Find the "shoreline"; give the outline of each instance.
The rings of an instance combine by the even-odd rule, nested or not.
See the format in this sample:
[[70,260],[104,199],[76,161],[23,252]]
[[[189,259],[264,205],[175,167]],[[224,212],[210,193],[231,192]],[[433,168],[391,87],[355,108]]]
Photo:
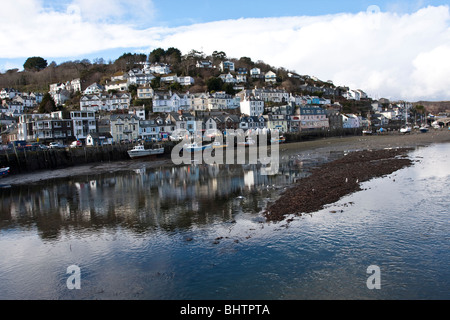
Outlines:
[[388,175],[406,167],[412,166],[415,162],[408,158],[408,153],[416,148],[421,146],[425,147],[437,143],[450,143],[450,132],[436,131],[428,136],[421,134],[383,136],[378,139],[363,137],[349,145],[345,142],[328,147],[318,147],[316,151],[324,148],[330,151],[336,151],[344,146],[348,153],[341,158],[324,164],[310,171],[310,175],[300,180],[282,193],[278,199],[267,204],[263,214],[268,222],[279,222],[285,220],[289,215],[300,216],[318,211],[348,195],[361,190],[360,184],[371,179]]
[[403,168],[408,167],[413,165],[413,161],[408,158],[408,153],[415,148],[398,148],[394,149],[386,149],[355,151],[351,152],[339,159],[325,164],[310,171],[310,175],[302,179],[282,193],[280,197],[275,201],[268,204],[263,214],[268,222],[277,222],[282,221],[289,215],[294,215],[301,216],[305,214],[316,212],[322,209],[327,205],[334,203],[338,201],[345,196],[361,190],[360,184],[371,179],[388,175]]
[[[376,150],[390,148],[411,148],[429,145],[433,143],[441,143],[450,142],[450,130],[432,130],[427,133],[413,133],[405,135],[397,133],[392,133],[384,135],[360,136],[334,137],[308,141],[280,144],[279,149],[281,154],[292,154],[330,152],[340,151],[347,152],[370,150]],[[0,180],[0,185],[11,187],[32,184],[50,180],[69,178],[80,176],[138,169],[143,167],[152,168],[163,166],[175,166],[170,158],[159,158],[150,161],[142,160],[133,160],[102,162],[80,165],[62,169],[48,170],[32,173],[27,173],[7,176]]]

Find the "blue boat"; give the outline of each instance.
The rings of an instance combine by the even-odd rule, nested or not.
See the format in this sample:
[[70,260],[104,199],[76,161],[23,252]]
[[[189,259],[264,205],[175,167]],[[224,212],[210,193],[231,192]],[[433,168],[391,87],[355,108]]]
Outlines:
[[10,171],[10,168],[8,167],[4,168],[1,168],[0,171],[0,177],[4,177],[8,175]]

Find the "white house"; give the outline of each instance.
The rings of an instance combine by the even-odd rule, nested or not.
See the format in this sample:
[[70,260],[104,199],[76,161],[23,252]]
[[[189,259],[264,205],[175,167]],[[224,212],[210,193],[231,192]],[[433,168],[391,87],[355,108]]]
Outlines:
[[359,128],[360,126],[360,118],[357,116],[353,114],[342,114],[343,129],[344,128],[351,128],[349,129],[355,128]]
[[100,85],[96,83],[93,83],[85,89],[83,93],[86,95],[98,94],[104,91],[104,88]]
[[174,83],[178,81],[178,78],[176,74],[168,74],[166,75],[161,77],[160,80],[163,83]]
[[260,68],[254,68],[250,70],[250,76],[253,78],[261,78],[261,72]]
[[190,94],[190,105],[192,110],[197,111],[205,111],[208,109],[209,103],[209,99],[210,95],[207,93],[197,93],[195,94]]
[[268,82],[276,82],[277,78],[276,74],[272,71],[270,71],[265,74],[265,81]]
[[240,102],[240,105],[241,113],[244,114],[251,116],[259,116],[263,114],[264,110],[264,101],[259,99],[252,96],[246,96],[243,101]]
[[185,86],[189,86],[194,84],[195,82],[194,78],[193,78],[189,76],[185,76],[183,77],[178,77],[177,80],[180,85]]
[[169,65],[162,63],[154,63],[149,66],[144,68],[144,73],[166,74],[170,74],[171,72]]
[[73,133],[77,140],[82,140],[86,139],[89,133],[93,133],[97,131],[96,124],[96,118],[94,112],[77,111],[73,111],[70,113],[70,117],[73,122]]
[[227,70],[231,72],[234,72],[235,70],[235,64],[233,62],[229,61],[224,61],[220,63],[219,67],[222,72],[226,71]]
[[234,76],[230,73],[226,74],[222,74],[218,77],[221,78],[224,83],[231,83],[233,84],[237,82],[236,78],[234,78]]
[[181,95],[169,93],[159,93],[154,95],[153,101],[153,113],[161,113],[163,112],[168,113],[173,112],[177,112],[181,110],[190,110],[190,97],[186,94]]
[[133,69],[128,72],[127,81],[128,85],[145,85],[150,84],[152,80],[156,78],[153,74],[150,73],[146,73],[139,69]]
[[128,89],[128,84],[127,80],[121,80],[119,81],[110,81],[105,84],[105,90],[108,91],[112,90],[117,91],[127,91]]
[[138,99],[152,99],[154,95],[154,89],[149,85],[144,85],[146,86],[139,87],[137,90],[137,95]]
[[206,68],[208,69],[213,68],[213,65],[211,61],[197,61],[196,66],[198,68]]

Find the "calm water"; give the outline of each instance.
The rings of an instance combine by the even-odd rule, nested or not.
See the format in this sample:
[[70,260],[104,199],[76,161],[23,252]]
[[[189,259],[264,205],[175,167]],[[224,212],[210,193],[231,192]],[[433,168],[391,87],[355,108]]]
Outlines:
[[[0,299],[316,299],[450,299],[450,191],[450,144],[441,144],[415,150],[409,156],[416,161],[413,167],[403,169],[387,177],[373,180],[363,184],[364,190],[347,197],[319,212],[294,219],[291,223],[265,223],[261,213],[267,202],[276,198],[283,188],[305,175],[310,167],[335,158],[338,153],[284,154],[279,176],[260,176],[256,166],[187,166],[172,168],[147,169],[144,162],[141,170],[95,175],[11,189],[0,189]],[[80,266],[81,290],[68,290],[66,268],[72,265]],[[366,283],[368,278],[367,267],[373,265],[380,266],[381,290],[368,290]]]

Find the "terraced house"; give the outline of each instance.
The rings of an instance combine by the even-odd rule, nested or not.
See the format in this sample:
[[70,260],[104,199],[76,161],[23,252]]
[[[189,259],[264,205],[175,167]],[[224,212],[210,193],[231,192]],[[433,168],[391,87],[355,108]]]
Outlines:
[[114,142],[130,141],[134,140],[139,139],[140,123],[140,119],[136,115],[124,114],[119,115],[110,115],[110,123],[111,133]]

